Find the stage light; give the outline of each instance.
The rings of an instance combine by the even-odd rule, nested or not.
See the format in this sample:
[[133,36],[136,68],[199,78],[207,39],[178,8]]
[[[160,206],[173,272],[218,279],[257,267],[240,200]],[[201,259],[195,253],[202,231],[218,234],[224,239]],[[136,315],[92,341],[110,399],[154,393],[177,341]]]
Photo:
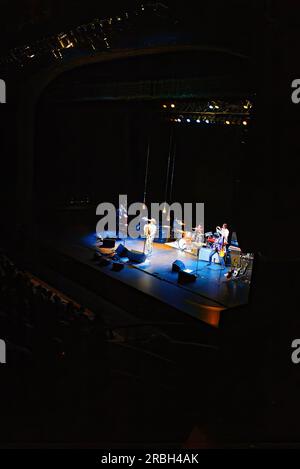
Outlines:
[[209,108],[212,109],[213,109],[214,106],[213,105],[209,105]]
[[197,119],[196,122],[199,123],[201,122],[200,119]]
[[190,119],[186,119],[186,120],[189,124],[191,121]]
[[[50,36],[44,37],[29,45],[11,49],[3,59],[0,58],[0,67],[4,63],[5,67],[18,65],[22,67],[35,59],[43,58],[43,63],[46,54],[50,60],[54,56],[57,60],[66,58],[60,51],[64,49],[69,49],[82,46],[86,48],[86,44],[94,50],[110,49],[110,36],[114,36],[115,32],[119,34],[127,29],[125,28],[120,29],[120,25],[126,18],[127,22],[131,15],[126,14],[118,15],[113,18],[106,18],[102,20],[96,19],[88,23],[80,25],[71,30]],[[155,3],[146,6],[142,6],[141,10],[136,10],[132,12],[134,17],[138,16],[143,17],[143,14],[149,10],[149,14],[154,13],[157,17],[162,8],[166,8],[163,4]],[[116,31],[112,31],[111,26],[116,27]],[[108,27],[107,35],[105,30]],[[97,40],[98,44],[93,43]],[[100,27],[101,31],[97,31]]]
[[167,108],[167,105],[165,104],[164,103],[163,108]]
[[209,124],[210,123],[209,119],[205,119],[205,123]]
[[179,118],[178,117],[177,122],[181,122],[181,119]]
[[70,39],[66,33],[65,33],[58,35],[58,41],[62,49],[67,49],[73,47],[74,47],[74,45],[72,41]]
[[243,105],[243,108],[248,110],[249,109],[251,108],[251,103],[248,99],[246,102],[247,103]]
[[175,104],[171,104],[171,108],[175,108]]
[[228,119],[227,121],[226,119],[225,124],[230,125],[230,121]]
[[219,109],[219,106],[217,105],[216,104],[215,109]]
[[247,124],[247,121],[243,120],[245,121],[242,122],[244,126],[247,126],[248,122]]

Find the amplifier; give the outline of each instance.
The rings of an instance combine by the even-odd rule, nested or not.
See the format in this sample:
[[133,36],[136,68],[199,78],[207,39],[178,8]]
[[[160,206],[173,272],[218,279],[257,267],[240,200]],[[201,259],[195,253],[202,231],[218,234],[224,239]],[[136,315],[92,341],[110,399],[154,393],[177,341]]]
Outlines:
[[229,250],[231,265],[231,267],[237,268],[240,267],[241,255],[241,250],[238,248],[230,246]]
[[[203,248],[205,247],[201,248],[199,255],[199,260],[205,261],[209,262],[209,256],[212,251],[210,248]],[[212,262],[219,263],[219,256],[215,253],[213,257],[212,258]]]

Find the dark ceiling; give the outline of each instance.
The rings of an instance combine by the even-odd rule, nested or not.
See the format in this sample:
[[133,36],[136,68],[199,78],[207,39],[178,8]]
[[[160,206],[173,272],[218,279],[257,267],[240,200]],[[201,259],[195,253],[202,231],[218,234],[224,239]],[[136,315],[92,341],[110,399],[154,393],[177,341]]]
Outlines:
[[169,7],[171,16],[178,21],[178,27],[186,30],[203,31],[209,39],[216,38],[220,41],[229,41],[246,45],[251,33],[255,33],[256,25],[263,17],[267,17],[271,21],[279,21],[286,24],[300,24],[300,17],[297,15],[299,0],[233,0],[212,0],[208,1],[198,0],[162,0],[162,2],[150,2],[146,0],[84,0],[14,0],[1,0],[0,31],[0,50],[2,54],[12,47],[23,45],[47,35],[58,33],[74,26],[91,20],[96,17],[101,18],[120,13],[127,10],[131,10],[143,3],[160,3]]
[[[1,5],[0,30],[0,50],[2,54],[12,47],[24,45],[48,35],[61,32],[88,21],[96,17],[101,18],[132,10],[142,3],[157,3],[153,2],[130,0],[111,0],[107,1],[91,0],[41,0],[2,0]],[[255,29],[254,25],[258,18],[265,2],[261,0],[235,0],[219,1],[171,0],[164,0],[160,3],[169,7],[168,15],[173,24],[180,30],[201,35],[208,41],[215,41],[239,45],[243,48],[248,48],[252,33]]]
[[[265,31],[275,31],[281,34],[286,30],[300,26],[300,16],[296,14],[298,10],[297,0],[287,0],[283,3],[277,0],[211,0],[206,2],[202,0],[165,0],[161,2],[130,0],[111,0],[107,1],[93,0],[34,0],[2,0],[0,22],[0,63],[11,63],[6,59],[15,53],[9,51],[14,47],[31,46],[52,36],[67,32],[85,23],[92,22],[97,18],[102,20],[107,18],[121,16],[129,12],[129,31],[123,33],[116,43],[112,43],[112,48],[128,48],[135,49],[141,47],[143,38],[147,38],[146,44],[147,48],[152,44],[194,44],[209,48],[224,48],[248,57],[254,61],[264,41]],[[140,19],[141,4],[161,5],[154,14],[160,21],[152,21],[147,15]],[[139,14],[136,21],[133,12],[139,8]],[[37,57],[35,52],[29,57]]]

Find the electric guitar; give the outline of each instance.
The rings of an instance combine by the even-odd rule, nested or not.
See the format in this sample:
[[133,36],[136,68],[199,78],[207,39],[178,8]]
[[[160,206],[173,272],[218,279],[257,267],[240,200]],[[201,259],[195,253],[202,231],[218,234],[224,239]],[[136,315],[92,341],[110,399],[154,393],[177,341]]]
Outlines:
[[222,241],[220,244],[220,238],[214,243],[213,248],[217,250],[220,257],[224,257],[226,254],[226,245],[228,244],[226,240],[222,236]]

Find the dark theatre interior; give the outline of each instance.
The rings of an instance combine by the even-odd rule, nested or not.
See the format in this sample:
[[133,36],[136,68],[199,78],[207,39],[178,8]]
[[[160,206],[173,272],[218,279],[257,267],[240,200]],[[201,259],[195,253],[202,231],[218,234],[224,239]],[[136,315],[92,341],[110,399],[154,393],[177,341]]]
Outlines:
[[[161,2],[72,0],[4,0],[1,6],[0,31],[0,65],[1,93],[0,116],[1,159],[0,280],[0,350],[1,448],[92,448],[155,449],[282,448],[300,445],[300,367],[292,359],[292,342],[300,336],[300,321],[297,294],[299,275],[298,231],[299,195],[299,107],[291,100],[291,82],[300,77],[298,46],[300,19],[297,0],[235,0],[206,2],[167,0]],[[118,230],[98,232],[98,205],[106,201],[117,207],[122,193],[127,195],[128,204],[205,203],[204,226],[188,228],[170,212],[171,232],[166,234],[163,220],[144,217],[144,239],[120,238]],[[126,211],[126,227],[133,217]]]

